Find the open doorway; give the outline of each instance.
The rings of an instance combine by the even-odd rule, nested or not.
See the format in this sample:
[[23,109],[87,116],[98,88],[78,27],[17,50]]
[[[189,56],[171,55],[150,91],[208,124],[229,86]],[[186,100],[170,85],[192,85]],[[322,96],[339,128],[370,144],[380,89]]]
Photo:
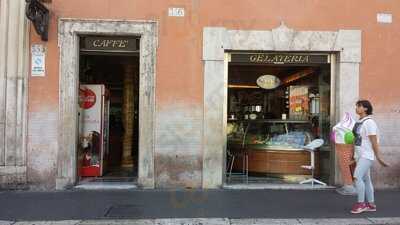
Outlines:
[[79,64],[79,139],[77,155],[77,170],[79,183],[94,182],[136,182],[138,174],[139,132],[139,56],[138,49],[139,38],[121,37],[80,37],[81,46]]
[[298,184],[312,176],[312,171],[301,166],[312,164],[310,152],[304,151],[303,146],[316,139],[324,139],[324,145],[315,152],[314,169],[314,177],[328,184],[331,177],[331,150],[329,137],[330,127],[331,97],[331,69],[328,55],[315,57],[310,54],[288,53],[237,53],[231,60],[228,65],[227,116],[227,137],[226,184],[248,183],[281,185],[286,184]]

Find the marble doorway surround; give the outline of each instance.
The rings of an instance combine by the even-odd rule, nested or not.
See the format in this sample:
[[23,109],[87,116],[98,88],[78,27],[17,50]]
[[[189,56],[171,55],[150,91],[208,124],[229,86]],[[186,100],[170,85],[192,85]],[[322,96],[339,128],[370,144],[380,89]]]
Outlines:
[[139,131],[139,157],[138,186],[145,188],[154,188],[154,164],[155,102],[155,77],[156,55],[158,36],[158,22],[148,21],[112,20],[84,19],[60,19],[58,25],[58,43],[60,51],[60,71],[59,86],[60,99],[58,136],[57,172],[56,185],[56,189],[64,189],[75,184],[76,180],[76,165],[77,121],[77,108],[79,76],[79,35],[109,35],[140,36],[140,65],[139,72],[140,76],[139,103],[139,112],[141,120]]

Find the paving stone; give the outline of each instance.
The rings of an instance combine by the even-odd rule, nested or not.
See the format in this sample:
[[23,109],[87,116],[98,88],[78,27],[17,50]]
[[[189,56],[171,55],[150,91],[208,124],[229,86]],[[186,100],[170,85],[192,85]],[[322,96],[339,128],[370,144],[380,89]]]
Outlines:
[[14,222],[10,221],[6,221],[0,220],[0,225],[10,225]]
[[400,217],[387,217],[383,218],[367,218],[375,224],[381,224],[400,225]]
[[328,219],[299,219],[300,223],[303,225],[347,225],[356,225],[373,224],[371,220],[361,218],[359,219],[342,219],[330,218]]
[[350,218],[346,219],[342,218],[320,219],[261,219],[263,218],[255,219],[237,219],[217,218],[191,218],[173,219],[135,220],[86,220],[82,221],[76,220],[54,221],[23,221],[14,223],[13,221],[0,221],[0,225],[339,225],[363,225],[368,224],[381,225],[400,225],[400,217],[392,217],[388,218],[358,218],[352,219]]
[[80,221],[78,220],[64,220],[62,221],[25,221],[17,222],[14,224],[12,225],[75,225],[79,224]]
[[79,223],[78,225],[154,225],[154,220],[148,220],[150,219],[144,220],[139,219],[137,220],[86,220]]
[[228,219],[216,218],[217,219],[211,218],[195,218],[191,219],[156,219],[155,221],[155,225],[230,225],[230,223]]
[[296,219],[231,219],[231,225],[300,225],[300,222]]

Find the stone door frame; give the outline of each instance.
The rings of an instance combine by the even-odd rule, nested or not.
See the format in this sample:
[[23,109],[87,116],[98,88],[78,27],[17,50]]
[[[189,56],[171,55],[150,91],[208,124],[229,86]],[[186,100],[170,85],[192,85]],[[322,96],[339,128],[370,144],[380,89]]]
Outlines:
[[140,65],[139,72],[140,76],[139,93],[139,114],[140,119],[139,130],[139,157],[138,186],[145,188],[154,188],[155,184],[154,179],[154,151],[155,121],[155,79],[156,53],[158,37],[158,22],[150,21],[106,20],[61,18],[58,24],[58,45],[60,50],[59,91],[59,109],[58,142],[57,168],[56,189],[64,189],[74,185],[77,180],[77,148],[78,126],[78,101],[79,67],[79,35],[105,35],[136,36],[140,36]]
[[[248,51],[303,52],[309,53],[322,52],[329,53],[334,56],[332,64],[333,69],[331,89],[331,124],[335,124],[345,112],[353,112],[355,103],[359,96],[359,68],[361,61],[361,30],[315,31],[297,31],[287,27],[282,23],[278,28],[270,30],[229,30],[223,27],[204,27],[203,32],[203,51],[204,73],[204,126],[203,139],[204,143],[203,164],[203,175],[202,184],[203,188],[220,188],[224,185],[225,177],[226,133],[227,88],[227,72],[228,66],[227,51]],[[341,182],[338,170],[334,169],[333,181],[336,185]],[[331,161],[333,168],[337,168],[334,157]]]

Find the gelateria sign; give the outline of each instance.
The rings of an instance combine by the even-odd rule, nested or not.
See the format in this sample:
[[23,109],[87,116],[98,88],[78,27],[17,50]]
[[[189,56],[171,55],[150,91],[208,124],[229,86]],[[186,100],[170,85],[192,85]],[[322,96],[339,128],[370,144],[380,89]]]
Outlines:
[[231,58],[231,62],[238,63],[244,63],[267,64],[325,64],[329,63],[329,59],[328,55],[320,54],[308,54],[286,53],[279,54],[275,53],[232,53]]
[[86,36],[88,37],[83,37],[81,40],[81,51],[117,51],[130,52],[134,52],[138,50],[137,38],[133,37],[115,37],[111,36],[107,37],[101,36],[100,37],[96,36]]

